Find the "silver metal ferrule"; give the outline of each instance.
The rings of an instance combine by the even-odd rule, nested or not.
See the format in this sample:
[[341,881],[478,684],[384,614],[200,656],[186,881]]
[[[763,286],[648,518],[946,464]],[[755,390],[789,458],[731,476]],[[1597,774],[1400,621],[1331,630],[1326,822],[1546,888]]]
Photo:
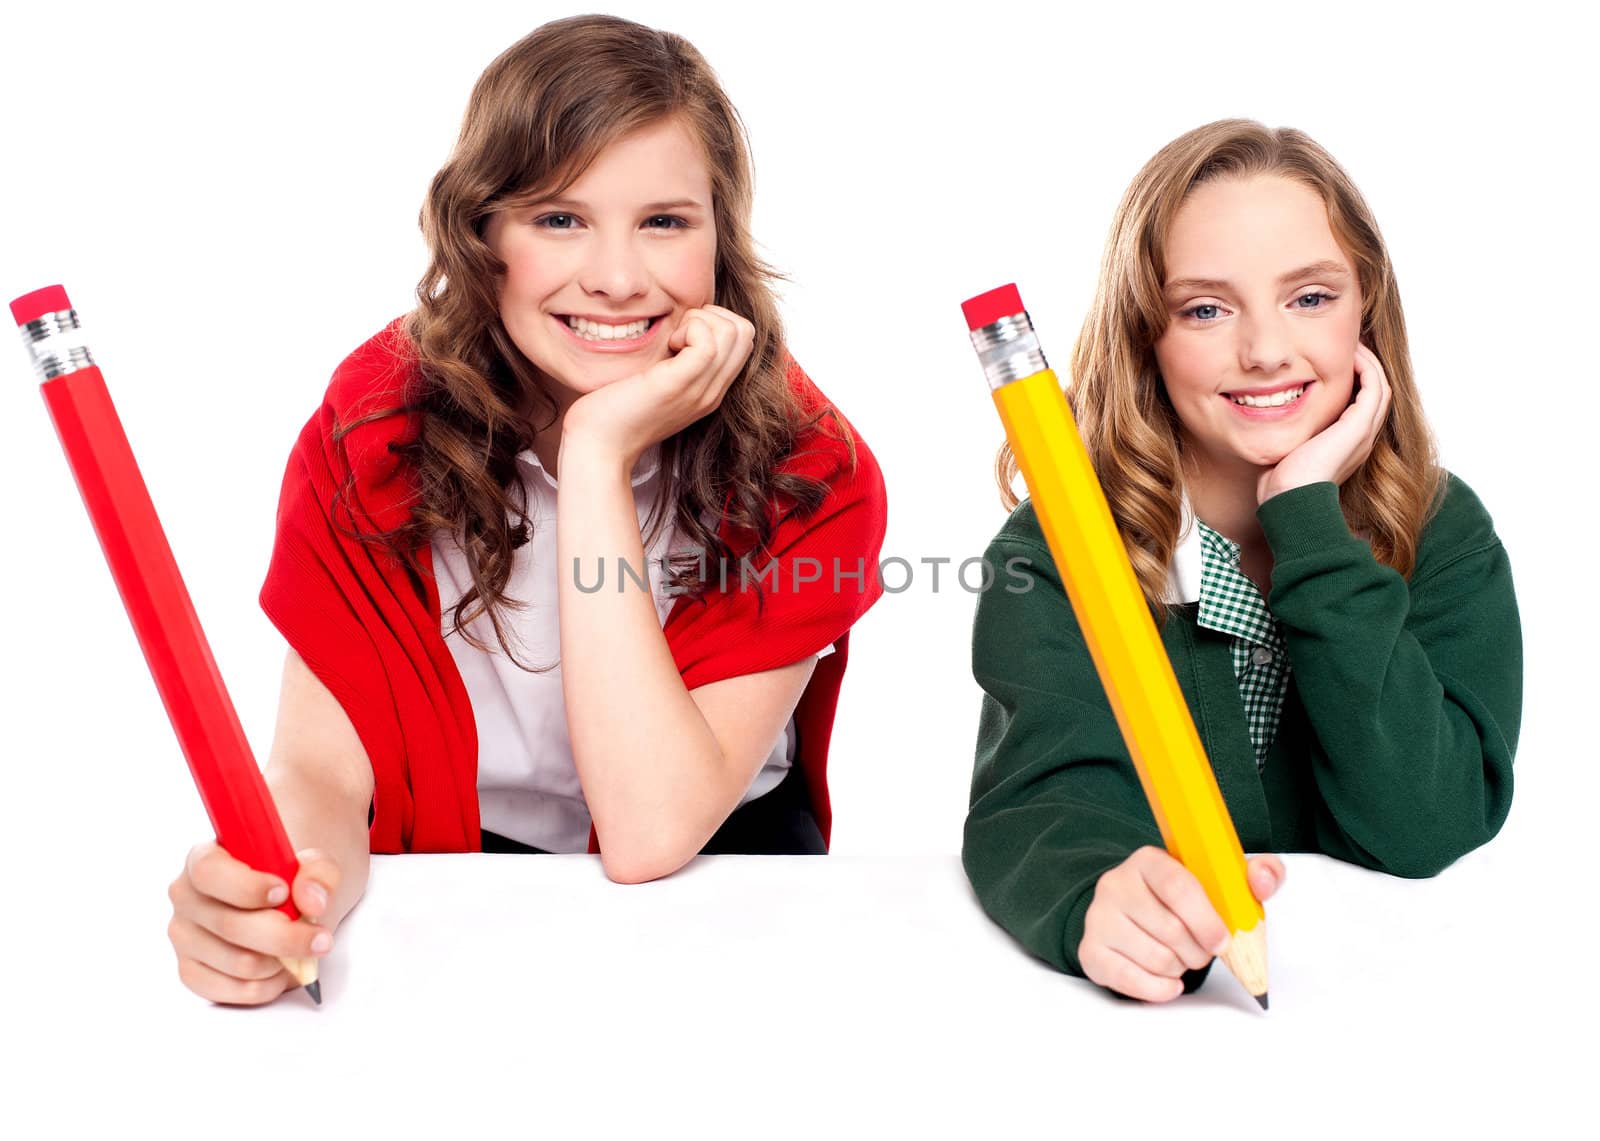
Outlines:
[[1044,370],[1048,367],[1028,315],[1024,313],[1009,316],[971,331],[970,338],[992,390]]
[[46,381],[92,366],[94,362],[88,347],[83,343],[83,335],[76,310],[70,309],[46,314],[21,326],[19,331],[40,379]]

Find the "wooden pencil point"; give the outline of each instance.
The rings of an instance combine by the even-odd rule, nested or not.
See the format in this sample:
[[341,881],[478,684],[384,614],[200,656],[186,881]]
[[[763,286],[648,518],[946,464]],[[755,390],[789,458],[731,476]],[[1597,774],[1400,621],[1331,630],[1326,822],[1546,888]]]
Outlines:
[[1268,984],[1266,924],[1264,920],[1248,929],[1234,933],[1229,944],[1220,957],[1237,979],[1265,1010]]
[[320,980],[312,980],[304,985],[304,989],[311,997],[315,1004],[321,1005]]

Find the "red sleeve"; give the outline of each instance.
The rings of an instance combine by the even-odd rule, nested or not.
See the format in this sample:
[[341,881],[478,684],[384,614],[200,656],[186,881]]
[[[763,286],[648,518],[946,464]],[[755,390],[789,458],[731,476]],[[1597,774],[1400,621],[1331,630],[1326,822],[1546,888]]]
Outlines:
[[[476,851],[479,847],[475,725],[465,687],[440,631],[440,608],[428,550],[420,551],[424,573],[419,581],[389,552],[345,533],[393,528],[406,520],[414,492],[409,472],[389,448],[415,429],[405,414],[385,416],[334,441],[334,428],[368,413],[401,404],[413,367],[399,320],[353,353],[336,371],[324,403],[301,432],[289,460],[281,494],[273,553],[259,601],[291,647],[342,704],[365,748],[376,780],[370,840],[372,851]],[[353,476],[348,496],[336,506],[335,491]]]
[[[831,811],[826,782],[827,753],[840,685],[848,658],[848,630],[883,593],[877,569],[887,520],[886,493],[880,469],[862,437],[852,430],[854,452],[830,421],[849,429],[837,411],[830,411],[817,426],[805,433],[779,469],[821,480],[827,485],[826,498],[810,515],[790,506],[782,509],[768,550],[772,561],[752,564],[761,574],[741,589],[737,564],[727,567],[727,590],[716,589],[717,568],[712,568],[713,588],[699,599],[683,598],[670,614],[664,632],[688,690],[731,677],[782,667],[834,645],[835,652],[820,660],[795,712],[798,741],[797,761],[804,770],[813,805],[825,841],[831,833]],[[808,411],[827,406],[827,401],[795,363],[788,376]]]

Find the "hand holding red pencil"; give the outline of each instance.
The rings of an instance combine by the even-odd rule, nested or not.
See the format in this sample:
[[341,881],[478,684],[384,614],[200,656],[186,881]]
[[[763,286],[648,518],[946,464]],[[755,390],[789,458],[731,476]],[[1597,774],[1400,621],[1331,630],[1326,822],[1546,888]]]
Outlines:
[[168,887],[174,913],[167,932],[178,958],[180,979],[191,991],[215,1003],[243,1005],[261,1005],[300,985],[283,964],[283,960],[325,956],[332,947],[333,929],[313,926],[324,919],[341,882],[340,870],[331,856],[311,847],[295,853],[300,866],[292,885],[292,900],[304,919],[292,922],[278,907],[291,897],[290,886],[280,877],[251,868],[211,841],[191,849],[182,872]]
[[[251,866],[287,881],[298,877],[299,865],[228,695],[102,375],[82,340],[77,315],[61,285],[42,288],[12,301],[11,310],[42,381],[41,391],[129,618],[220,844]],[[320,1004],[316,958],[284,958],[283,968]],[[294,899],[285,897],[277,906],[285,924],[300,918]]]

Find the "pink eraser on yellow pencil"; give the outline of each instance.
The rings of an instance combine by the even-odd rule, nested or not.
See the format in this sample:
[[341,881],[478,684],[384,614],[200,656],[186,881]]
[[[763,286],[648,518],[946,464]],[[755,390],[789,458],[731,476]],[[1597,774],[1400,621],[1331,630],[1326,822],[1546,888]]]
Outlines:
[[962,310],[969,326],[969,331],[981,328],[1003,318],[1020,315],[1025,311],[1015,284],[1006,284],[986,292],[962,303]]

